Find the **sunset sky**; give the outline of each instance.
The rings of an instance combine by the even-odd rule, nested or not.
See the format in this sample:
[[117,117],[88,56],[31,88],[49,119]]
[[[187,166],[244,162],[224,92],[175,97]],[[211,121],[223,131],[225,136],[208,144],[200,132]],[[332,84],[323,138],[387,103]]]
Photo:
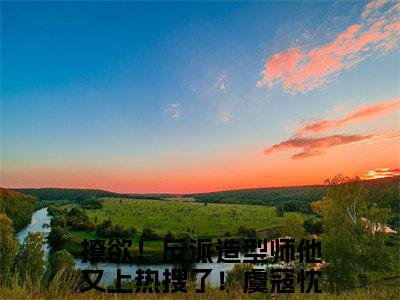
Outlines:
[[318,184],[338,173],[365,178],[377,178],[400,174],[400,134],[399,127],[400,91],[399,61],[400,3],[379,0],[370,2],[355,1],[315,2],[199,2],[195,3],[97,2],[1,2],[1,187],[54,187],[97,188],[119,192],[146,193],[189,193],[244,188]]

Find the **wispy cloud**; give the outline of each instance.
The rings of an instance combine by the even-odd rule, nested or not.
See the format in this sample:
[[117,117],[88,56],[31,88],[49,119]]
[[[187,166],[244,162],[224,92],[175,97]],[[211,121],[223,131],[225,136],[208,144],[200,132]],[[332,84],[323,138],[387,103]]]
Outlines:
[[317,134],[331,130],[333,130],[347,126],[353,123],[375,118],[387,114],[400,108],[400,98],[396,98],[388,101],[360,106],[342,118],[334,120],[319,120],[307,123],[295,132],[292,137],[265,149],[264,153],[268,155],[274,153],[290,149],[301,149],[300,152],[292,156],[293,159],[299,159],[317,155],[323,154],[325,150],[333,147],[337,147],[353,145],[361,143],[372,144],[383,141],[387,141],[400,138],[400,134],[398,132],[394,134],[389,133],[378,135],[347,135],[339,134],[321,137]]
[[219,76],[218,80],[217,87],[221,92],[225,93],[227,90],[226,79],[227,81],[228,76],[223,74]]
[[170,103],[172,104],[168,104],[167,108],[163,111],[169,114],[171,119],[179,119],[183,113],[183,111],[182,107],[180,103]]
[[224,112],[223,111],[221,120],[223,123],[227,123],[231,121],[233,116],[232,115],[230,112]]
[[322,154],[327,149],[339,146],[351,145],[356,143],[369,141],[373,140],[374,136],[370,135],[331,135],[333,136],[321,137],[293,137],[265,149],[264,152],[267,155],[286,150],[291,149],[301,149],[300,151],[292,156],[292,159],[300,159],[308,157]]
[[322,46],[316,47],[308,51],[298,47],[291,48],[287,50],[274,54],[267,59],[263,72],[263,78],[257,82],[257,87],[266,86],[271,90],[275,84],[282,84],[284,91],[294,94],[301,92],[305,92],[323,86],[342,71],[354,67],[378,50],[387,50],[391,49],[396,45],[400,29],[400,23],[398,20],[398,15],[400,8],[400,3],[396,1],[376,0],[367,4],[364,8],[358,24],[354,24],[350,26],[344,31],[336,36],[335,40]]
[[400,175],[400,167],[398,168],[376,168],[378,169],[369,170],[361,176],[361,179],[367,180],[368,179],[376,179],[383,178],[392,177]]
[[394,111],[400,109],[400,98],[396,98],[388,101],[366,105],[361,106],[357,108],[353,111],[348,114],[343,118],[334,120],[325,120],[323,119],[311,122],[305,124],[303,128],[299,129],[295,134],[297,136],[303,136],[307,134],[314,134],[319,133],[330,130],[335,130],[349,125],[353,123],[371,119],[381,116]]

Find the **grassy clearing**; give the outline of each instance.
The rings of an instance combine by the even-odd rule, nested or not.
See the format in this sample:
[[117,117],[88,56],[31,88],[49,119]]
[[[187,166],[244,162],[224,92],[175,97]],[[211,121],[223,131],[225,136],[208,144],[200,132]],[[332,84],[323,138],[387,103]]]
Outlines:
[[199,236],[215,237],[220,236],[227,232],[236,233],[240,226],[259,228],[268,228],[282,225],[282,218],[276,216],[274,207],[253,205],[209,204],[181,201],[134,200],[121,199],[115,198],[104,198],[102,209],[88,211],[88,214],[95,223],[100,223],[104,220],[110,218],[113,223],[127,227],[134,226],[140,232],[145,228],[152,228],[159,234],[163,235],[170,231],[174,234],[179,234],[185,231],[193,232]]
[[[283,218],[276,216],[274,207],[253,205],[213,204],[207,204],[178,200],[139,200],[115,198],[103,198],[103,209],[87,210],[88,215],[95,224],[99,224],[110,218],[113,224],[121,225],[126,228],[133,227],[137,228],[137,233],[131,237],[133,249],[138,249],[140,234],[144,228],[151,228],[162,237],[169,231],[177,236],[184,232],[194,232],[198,237],[221,238],[228,232],[235,237],[240,226],[251,227],[258,229],[274,228],[283,224]],[[72,239],[61,247],[78,256],[82,251],[81,243],[84,239],[93,240],[99,238],[94,232],[68,230]],[[147,241],[144,250],[148,255],[144,258],[149,262],[154,263],[161,259],[163,248],[163,241]]]

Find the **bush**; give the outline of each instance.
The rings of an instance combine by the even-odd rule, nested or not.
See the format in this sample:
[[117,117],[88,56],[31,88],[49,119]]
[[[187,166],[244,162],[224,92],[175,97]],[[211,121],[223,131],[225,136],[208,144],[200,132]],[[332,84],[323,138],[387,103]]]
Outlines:
[[389,225],[397,229],[400,228],[400,215],[399,213],[395,213],[391,215],[388,220],[388,225]]
[[81,207],[84,209],[99,209],[103,208],[103,205],[101,201],[94,197],[92,197],[88,199],[81,203]]
[[304,220],[304,227],[306,231],[307,232],[313,234],[321,234],[322,232],[322,221],[319,219],[317,219],[310,217]]
[[136,228],[132,227],[125,229],[121,225],[113,224],[112,224],[111,220],[104,220],[102,224],[98,225],[96,229],[96,232],[98,236],[108,238],[112,237],[117,238],[129,238],[133,236],[136,232]]
[[53,226],[48,236],[47,237],[47,241],[48,243],[52,249],[52,251],[57,251],[61,245],[69,241],[69,236],[68,234],[62,227],[58,226]]
[[45,244],[44,235],[38,232],[30,232],[24,241],[19,250],[15,259],[15,268],[21,277],[22,280],[25,280],[29,278],[29,280],[36,281],[42,276],[45,268],[44,252],[43,248]]
[[276,207],[276,215],[279,217],[283,217],[284,213],[283,206],[280,206],[280,205]]
[[174,235],[170,232],[172,231],[168,231],[168,232],[164,237],[165,240],[170,239],[174,239]]
[[64,295],[69,293],[73,294],[78,292],[79,288],[82,284],[82,278],[80,270],[75,270],[75,265],[74,258],[66,249],[56,252],[49,257],[48,263],[48,267],[45,273],[44,277],[46,282],[51,296]]
[[230,270],[225,273],[226,275],[226,279],[225,286],[228,292],[235,289],[238,289],[243,290],[245,281],[245,272],[249,272],[252,270],[253,266],[250,264],[242,263],[238,263]]
[[94,231],[95,227],[91,220],[89,218],[87,214],[84,210],[77,208],[73,207],[68,213],[67,225],[70,226],[73,230],[90,231]]
[[66,217],[62,214],[58,214],[54,216],[53,216],[50,223],[51,227],[53,227],[57,226],[62,228],[66,228],[67,221]]
[[156,233],[153,229],[149,228],[144,228],[141,235],[141,239],[142,241],[146,241],[161,240],[161,236]]
[[240,226],[238,230],[239,235],[243,237],[243,238],[252,239],[257,239],[258,236],[257,233],[255,229],[250,227]]

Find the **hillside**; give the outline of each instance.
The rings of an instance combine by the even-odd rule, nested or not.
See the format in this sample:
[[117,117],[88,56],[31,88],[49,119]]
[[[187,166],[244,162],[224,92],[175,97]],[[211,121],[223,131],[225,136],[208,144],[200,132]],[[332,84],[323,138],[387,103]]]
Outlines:
[[[307,186],[297,186],[247,189],[224,191],[186,195],[193,197],[197,202],[213,203],[256,204],[262,205],[283,206],[286,211],[306,211],[310,202],[321,199],[325,193],[327,186],[323,185],[311,185]],[[67,200],[75,202],[80,202],[89,198],[114,197],[125,198],[148,199],[162,199],[168,197],[167,193],[158,195],[152,194],[145,195],[135,194],[121,194],[102,190],[94,189],[50,188],[22,188],[14,190],[22,193],[36,197],[40,200],[52,201]],[[393,212],[399,212],[400,195],[399,184],[400,176],[388,178],[363,181],[363,182],[368,191],[368,201],[377,203],[382,207],[390,207]]]
[[36,198],[32,196],[23,194],[10,189],[0,188],[0,213],[4,213],[13,220],[13,226],[16,231],[20,230],[31,222],[32,211],[33,212],[35,208]]
[[141,196],[137,195],[126,194],[122,194],[96,189],[84,189],[62,188],[21,188],[15,190],[22,193],[36,197],[41,201],[53,201],[68,200],[74,202],[80,202],[87,199],[91,198],[114,197],[132,198],[151,199],[160,199],[162,196],[145,195]]
[[[251,204],[279,206],[283,206],[286,211],[306,211],[309,203],[321,199],[326,191],[327,185],[310,185],[308,186],[297,186],[233,190],[185,195],[193,197],[197,202],[216,203]],[[165,194],[156,195],[122,194],[101,190],[94,189],[50,188],[23,188],[14,190],[22,193],[36,197],[40,200],[52,201],[67,200],[75,202],[80,202],[89,198],[114,197],[125,198],[148,199],[162,199],[169,196]],[[400,176],[395,177],[362,181],[368,191],[368,199],[370,202],[377,203],[382,207],[390,207],[393,212],[399,212],[400,195],[399,184]]]
[[[308,186],[298,186],[286,187],[266,188],[246,189],[196,194],[191,195],[196,201],[208,203],[231,203],[240,204],[238,203],[265,205],[278,206],[283,206],[285,211],[301,211],[306,212],[310,202],[321,199],[325,194],[327,187],[326,185],[312,185]],[[379,206],[391,208],[393,212],[399,212],[400,195],[399,190],[400,187],[399,182],[400,176],[395,177],[362,181],[368,192],[368,201],[371,203],[377,203]]]

